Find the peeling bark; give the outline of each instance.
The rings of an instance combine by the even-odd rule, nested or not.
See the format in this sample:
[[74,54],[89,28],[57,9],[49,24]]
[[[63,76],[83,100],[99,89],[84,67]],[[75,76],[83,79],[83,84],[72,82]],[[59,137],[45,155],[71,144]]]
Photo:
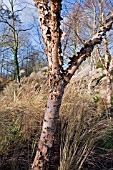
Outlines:
[[83,48],[75,55],[71,58],[70,65],[66,71],[66,73],[63,69],[63,60],[61,46],[61,37],[62,31],[60,28],[60,20],[62,19],[60,13],[62,8],[61,4],[62,0],[35,0],[35,3],[38,10],[39,16],[40,26],[42,31],[44,42],[46,46],[46,49],[45,49],[48,60],[48,95],[47,106],[42,127],[42,131],[40,139],[38,144],[38,148],[32,167],[33,170],[46,170],[50,169],[50,162],[53,155],[52,151],[54,147],[55,137],[56,130],[59,118],[59,109],[61,104],[62,98],[64,91],[65,86],[67,85],[72,76],[83,61],[84,60],[91,55],[91,51],[92,52],[95,45],[101,43],[103,35],[105,35],[106,32],[110,30],[113,22],[113,14],[106,23],[103,28],[103,30],[99,31],[89,42],[85,44]]
[[[55,81],[51,82],[51,88],[49,92],[49,98],[48,96],[47,106],[44,118],[42,131],[40,139],[38,146],[38,150],[36,154],[34,162],[32,167],[34,170],[43,169],[49,169],[49,161],[50,161],[52,157],[51,153],[52,153],[53,146],[55,138],[56,126],[58,124],[59,116],[59,110],[61,103],[62,98],[64,91],[64,87],[62,83],[62,80],[59,81],[59,84],[57,83],[55,79],[53,80]],[[54,83],[56,83],[55,87],[54,84]]]
[[[60,12],[62,7],[60,1],[51,1],[50,3],[47,1],[41,1],[41,3],[40,4],[38,0],[38,3],[36,3],[39,13],[40,26],[42,30],[43,38],[46,45],[46,54],[48,58],[48,84],[49,88],[47,106],[44,118],[42,131],[40,139],[38,146],[38,148],[32,167],[33,170],[43,169],[47,169],[46,170],[50,168],[50,164],[49,164],[52,157],[53,144],[54,144],[56,130],[59,119],[59,110],[61,103],[62,98],[64,91],[63,70],[63,59],[61,53],[62,53],[61,48],[61,34],[62,32],[60,28],[60,19],[61,21]],[[45,16],[45,12],[46,10],[46,14]]]

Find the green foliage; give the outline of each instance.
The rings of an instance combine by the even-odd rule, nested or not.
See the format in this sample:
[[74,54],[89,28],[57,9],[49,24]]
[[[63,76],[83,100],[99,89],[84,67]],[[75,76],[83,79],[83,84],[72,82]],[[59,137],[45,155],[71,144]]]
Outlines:
[[98,146],[105,149],[113,149],[113,130],[109,130],[111,131],[108,131],[106,135],[104,137],[104,139],[103,137],[100,141],[99,139]]
[[97,64],[96,68],[99,69],[97,68],[102,68],[103,70],[103,63],[99,61]]
[[[113,75],[113,70],[111,70],[111,75]],[[112,78],[112,80],[113,80],[113,79]]]
[[96,68],[100,68],[105,69],[103,67],[104,59],[103,57],[101,62],[100,59],[97,63]]
[[113,94],[111,98],[112,102],[111,100],[112,103],[112,107],[113,105]]
[[15,126],[15,127],[11,129],[9,137],[9,139],[13,141],[17,139],[20,135],[20,131],[18,127]]
[[93,96],[93,99],[96,104],[99,100],[99,97],[97,96]]
[[96,91],[93,95],[93,99],[95,103],[98,103],[100,98],[99,96],[100,92],[98,91],[97,93]]

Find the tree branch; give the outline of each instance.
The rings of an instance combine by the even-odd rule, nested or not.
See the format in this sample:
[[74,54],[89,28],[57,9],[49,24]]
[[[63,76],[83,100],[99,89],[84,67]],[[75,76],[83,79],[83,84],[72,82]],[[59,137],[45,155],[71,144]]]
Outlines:
[[6,24],[10,27],[12,31],[16,31],[13,27],[7,20],[2,18],[4,20],[0,20],[1,23],[5,23]]
[[69,65],[69,66],[66,71],[64,77],[67,84],[68,82],[71,78],[80,65],[84,60],[86,60],[87,57],[90,57],[93,50],[95,46],[96,45],[101,43],[104,35],[106,35],[106,32],[110,30],[112,28],[113,20],[113,13],[112,13],[109,18],[105,21],[105,24],[101,27],[99,32],[94,35],[92,39],[91,39],[83,45],[85,46],[81,48],[80,52],[77,53],[77,55],[75,55],[71,58],[69,59],[72,60],[68,63]]

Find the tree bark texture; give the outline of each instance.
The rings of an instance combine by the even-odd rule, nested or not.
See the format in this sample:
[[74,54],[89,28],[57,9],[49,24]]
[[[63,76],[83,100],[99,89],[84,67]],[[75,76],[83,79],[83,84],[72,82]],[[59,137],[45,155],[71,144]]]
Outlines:
[[56,125],[58,124],[59,116],[59,109],[61,104],[62,96],[63,96],[65,83],[64,84],[63,78],[62,65],[63,67],[61,52],[62,54],[61,47],[61,37],[60,20],[61,20],[60,16],[61,6],[61,2],[59,1],[51,1],[49,5],[49,1],[40,1],[40,3],[38,2],[36,3],[39,13],[40,26],[43,34],[43,38],[46,45],[46,49],[45,49],[47,57],[48,57],[48,84],[49,88],[47,106],[45,113],[43,124],[42,131],[40,139],[38,146],[38,150],[32,167],[34,170],[43,169],[50,169],[49,164],[47,164],[52,158],[51,154],[53,149],[53,144],[55,139]]
[[39,14],[39,20],[45,45],[46,45],[45,51],[48,59],[48,96],[47,105],[43,122],[41,135],[39,140],[38,147],[34,161],[32,165],[32,169],[35,170],[52,170],[50,166],[50,161],[52,160],[53,154],[52,150],[53,151],[55,139],[55,135],[58,124],[59,118],[59,111],[65,86],[67,85],[72,76],[75,72],[79,66],[87,57],[91,56],[91,52],[92,52],[95,45],[101,43],[103,35],[105,35],[106,32],[110,30],[113,22],[113,14],[106,23],[103,28],[104,29],[100,31],[90,40],[84,46],[79,52],[70,59],[69,66],[67,70],[63,70],[63,60],[61,46],[61,39],[62,31],[60,28],[61,13],[62,6],[61,4],[62,0],[34,0]]

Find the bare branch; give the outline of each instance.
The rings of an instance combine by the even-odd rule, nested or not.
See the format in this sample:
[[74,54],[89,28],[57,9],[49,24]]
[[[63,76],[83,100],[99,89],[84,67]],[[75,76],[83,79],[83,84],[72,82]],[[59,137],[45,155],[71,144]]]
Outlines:
[[80,52],[77,53],[77,55],[75,55],[71,58],[70,59],[71,61],[69,63],[69,67],[67,68],[65,78],[67,83],[69,81],[75,72],[83,61],[86,60],[87,57],[90,57],[93,50],[95,46],[96,45],[101,43],[104,35],[105,35],[107,31],[108,31],[112,28],[113,20],[113,13],[112,13],[109,18],[105,21],[105,24],[101,27],[99,32],[94,35],[92,39],[91,39],[83,45],[85,46],[81,48]]

